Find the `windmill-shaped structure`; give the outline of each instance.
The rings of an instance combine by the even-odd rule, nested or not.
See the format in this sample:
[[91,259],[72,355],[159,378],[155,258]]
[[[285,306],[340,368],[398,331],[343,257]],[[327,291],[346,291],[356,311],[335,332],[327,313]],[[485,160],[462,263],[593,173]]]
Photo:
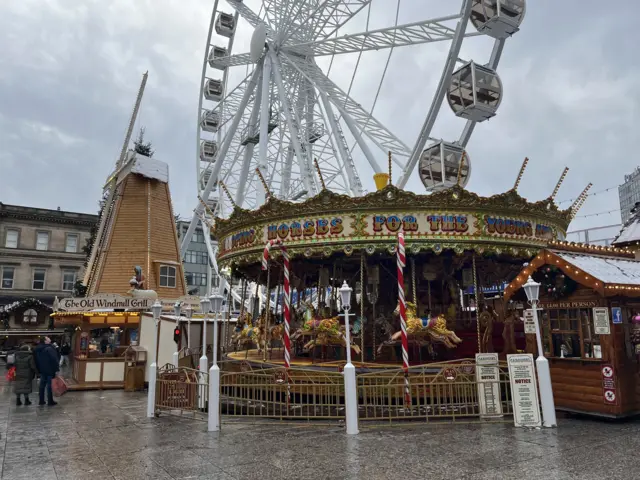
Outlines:
[[137,95],[132,115],[127,130],[124,143],[112,174],[108,178],[103,191],[104,202],[98,229],[85,274],[84,283],[87,288],[87,296],[101,293],[126,294],[131,290],[130,280],[135,275],[139,283],[135,287],[156,291],[160,297],[179,297],[186,294],[186,288],[168,183],[168,164],[128,149],[147,79],[145,72]]

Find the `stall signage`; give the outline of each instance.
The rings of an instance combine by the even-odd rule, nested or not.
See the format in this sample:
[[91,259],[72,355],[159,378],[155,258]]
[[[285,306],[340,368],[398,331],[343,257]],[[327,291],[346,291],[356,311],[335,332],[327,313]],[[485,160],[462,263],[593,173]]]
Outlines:
[[513,354],[507,356],[514,413],[514,422],[516,427],[541,427],[541,418],[537,386],[537,380],[534,365],[533,354]]
[[475,357],[476,363],[476,380],[478,392],[478,401],[481,416],[502,416],[502,404],[499,377],[499,359],[497,353],[477,353]]
[[536,328],[532,309],[528,309],[524,311],[524,330],[525,334],[536,334]]
[[623,323],[622,318],[622,312],[621,307],[613,307],[611,308],[612,312],[612,323],[615,324],[621,324]]
[[329,235],[340,235],[344,230],[343,219],[340,217],[326,217],[328,218],[311,219],[268,225],[266,228],[268,241],[277,239],[284,240],[296,240],[301,238],[322,237]]
[[609,405],[618,405],[616,383],[613,366],[608,364],[602,366],[601,370],[602,374],[603,396],[604,404]]
[[610,333],[609,313],[608,308],[604,307],[594,307],[593,311],[594,333],[600,335],[609,335]]
[[149,310],[155,301],[155,299],[147,298],[141,298],[127,297],[119,295],[107,294],[102,294],[83,298],[77,298],[71,297],[58,300],[57,309],[69,312],[75,312],[92,310],[97,309],[122,309]]
[[598,302],[594,301],[578,301],[556,302],[546,302],[542,301],[538,304],[546,309],[551,309],[574,308],[590,308],[598,306]]

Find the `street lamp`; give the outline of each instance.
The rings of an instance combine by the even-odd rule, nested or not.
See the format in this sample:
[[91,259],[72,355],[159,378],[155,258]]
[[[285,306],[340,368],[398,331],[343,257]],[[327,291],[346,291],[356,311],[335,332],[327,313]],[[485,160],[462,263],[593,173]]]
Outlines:
[[554,400],[548,360],[545,357],[542,343],[541,330],[538,317],[538,309],[537,307],[539,296],[540,283],[535,282],[530,276],[527,281],[523,286],[528,299],[531,305],[536,332],[536,338],[538,350],[538,356],[536,360],[543,416],[543,425],[546,427],[552,427],[557,425],[556,418]]
[[210,309],[210,301],[208,297],[203,296],[200,301],[203,318],[202,341],[202,355],[199,360],[199,364],[200,372],[204,373],[208,371],[208,359],[206,353],[207,336],[206,331],[207,323],[207,319]]
[[358,434],[358,398],[357,393],[355,368],[351,362],[351,349],[350,336],[349,313],[351,305],[351,299],[352,289],[345,280],[339,291],[341,299],[341,304],[344,311],[345,323],[345,337],[347,362],[343,370],[345,393],[346,423],[346,430],[347,434]]
[[[173,309],[174,311],[174,315],[176,319],[176,329],[180,328],[181,305],[181,303],[177,301],[174,305]],[[173,355],[173,364],[177,369],[179,362],[179,349],[180,345],[176,343],[176,350]]]
[[218,342],[218,317],[221,312],[224,298],[219,292],[219,287],[210,295],[209,300],[214,317],[213,326],[214,330],[213,339],[213,362],[209,372],[209,394],[208,417],[208,431],[220,431],[220,369],[217,364]]
[[191,355],[191,328],[190,330],[192,316],[193,314],[193,309],[192,307],[189,303],[186,308],[187,324],[187,348],[189,351],[189,355]]
[[155,342],[153,346],[152,355],[153,361],[149,368],[148,391],[147,416],[152,419],[155,415],[156,378],[157,376],[157,356],[158,334],[158,328],[160,320],[160,316],[162,311],[162,305],[159,300],[156,300],[152,307],[152,312],[155,329]]

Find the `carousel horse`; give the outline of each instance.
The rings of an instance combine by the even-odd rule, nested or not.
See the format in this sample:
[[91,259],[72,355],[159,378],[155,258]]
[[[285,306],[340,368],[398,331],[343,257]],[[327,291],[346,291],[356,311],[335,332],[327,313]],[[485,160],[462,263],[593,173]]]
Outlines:
[[[304,336],[313,335],[315,336],[303,346],[303,351],[307,352],[317,345],[325,346],[328,345],[340,345],[346,347],[346,343],[345,330],[338,317],[326,318],[318,318],[314,307],[310,302],[306,302],[306,309],[303,316],[304,322],[302,328],[299,329],[291,336],[292,340],[296,340]],[[358,355],[360,352],[360,348],[352,342],[351,347]],[[324,315],[328,313],[325,308]]]
[[262,347],[260,339],[261,335],[259,321],[257,326],[253,326],[252,317],[250,312],[246,311],[241,313],[237,320],[236,326],[231,341],[236,348],[236,350],[240,347],[249,348],[251,344],[255,344],[258,348],[259,351],[262,351]]
[[498,319],[498,317],[495,311],[489,307],[489,308],[478,315],[478,321],[480,325],[481,339],[481,351],[487,353],[493,353],[493,322]]
[[[436,317],[421,318],[417,316],[417,308],[415,304],[410,302],[406,302],[407,306],[406,312],[407,318],[407,336],[415,340],[428,340],[433,343],[442,343],[448,348],[454,348],[463,341],[453,331],[448,329],[446,319],[442,314]],[[389,342],[386,342],[380,346],[379,351],[383,346],[400,341],[402,337],[402,332],[398,331],[393,333]],[[395,316],[399,316],[399,306],[394,311]]]

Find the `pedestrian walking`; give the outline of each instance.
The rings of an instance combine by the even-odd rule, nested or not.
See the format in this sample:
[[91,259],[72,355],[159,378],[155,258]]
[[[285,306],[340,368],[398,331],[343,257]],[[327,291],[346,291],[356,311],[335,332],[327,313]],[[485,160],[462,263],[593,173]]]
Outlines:
[[45,337],[34,351],[34,355],[36,367],[40,375],[39,392],[39,405],[45,405],[45,389],[47,392],[47,405],[54,406],[58,404],[53,400],[52,381],[59,371],[59,360],[57,352],[53,346],[49,337]]
[[71,352],[71,348],[69,344],[65,342],[62,346],[60,350],[61,357],[60,362],[60,366],[61,368],[64,364],[65,365],[69,366],[70,364],[69,356]]
[[16,405],[18,406],[22,405],[21,394],[24,398],[24,405],[28,406],[32,403],[29,398],[29,394],[32,394],[33,383],[36,373],[36,367],[33,354],[28,345],[23,345],[15,354],[15,369],[14,392],[16,395]]

